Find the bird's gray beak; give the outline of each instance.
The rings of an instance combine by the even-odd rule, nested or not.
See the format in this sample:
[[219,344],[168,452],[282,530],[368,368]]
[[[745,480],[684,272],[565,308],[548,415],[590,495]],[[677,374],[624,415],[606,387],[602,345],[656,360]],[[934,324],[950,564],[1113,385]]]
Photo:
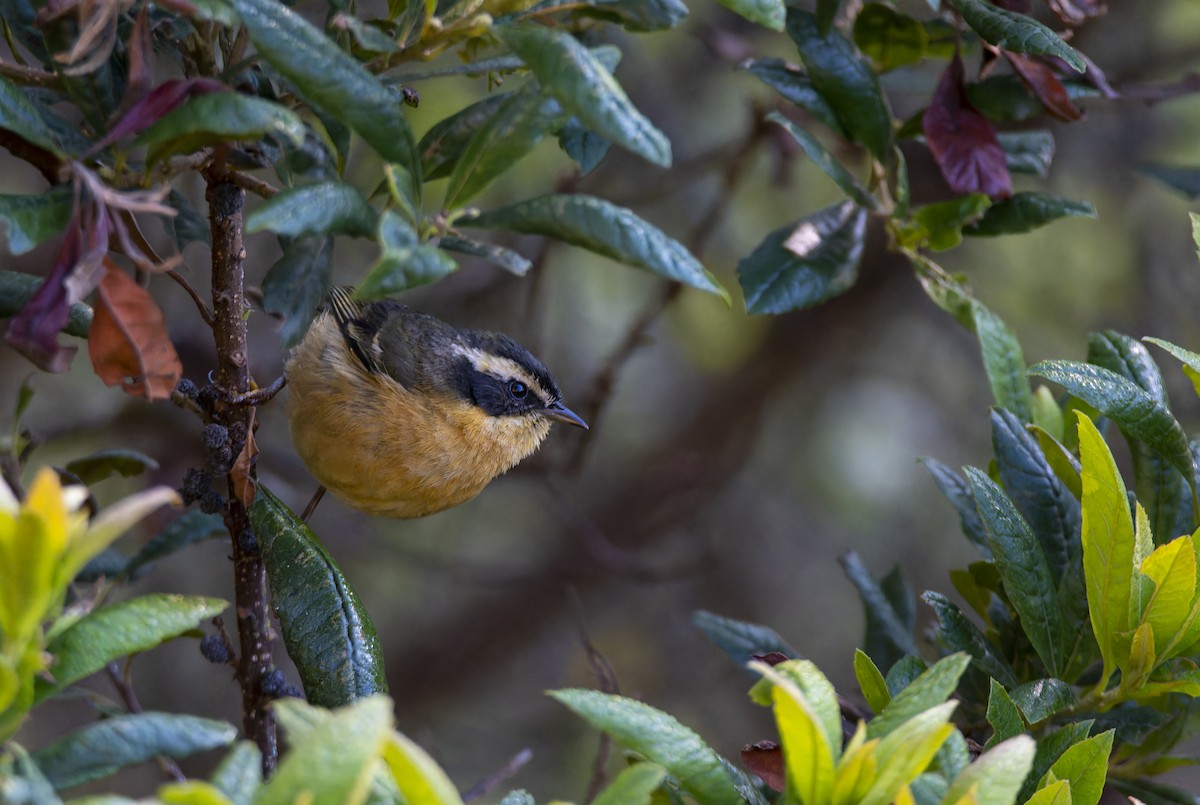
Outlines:
[[560,403],[553,403],[545,408],[544,410],[547,417],[560,422],[589,430],[587,423],[578,415]]

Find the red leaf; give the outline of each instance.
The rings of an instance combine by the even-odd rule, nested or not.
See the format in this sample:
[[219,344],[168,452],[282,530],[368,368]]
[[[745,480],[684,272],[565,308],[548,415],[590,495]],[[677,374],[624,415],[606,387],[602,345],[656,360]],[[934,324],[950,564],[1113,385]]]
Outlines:
[[141,132],[175,109],[190,97],[227,90],[225,84],[210,78],[196,78],[183,80],[178,79],[166,81],[132,104],[129,109],[106,135],[89,149],[88,155],[94,155],[121,138]]
[[1005,51],[1005,55],[1025,84],[1038,99],[1050,114],[1064,121],[1071,122],[1078,120],[1083,116],[1083,112],[1070,99],[1065,88],[1049,65],[1018,54]]
[[89,353],[96,373],[108,386],[120,385],[126,393],[152,400],[167,399],[182,375],[182,365],[167,333],[163,314],[149,294],[109,258],[104,258],[106,272],[101,282],[88,342]]
[[63,372],[68,368],[77,348],[62,346],[58,340],[58,334],[68,322],[71,305],[87,296],[95,288],[103,273],[102,260],[106,252],[110,228],[108,213],[103,204],[94,201],[76,208],[50,274],[5,330],[5,340],[44,371]]
[[1104,15],[1107,11],[1105,3],[1100,0],[1048,0],[1048,4],[1053,12],[1067,25],[1078,26],[1082,24],[1090,17]]
[[777,665],[789,659],[783,652],[773,651],[763,654],[753,654],[750,659],[759,661],[771,666]]
[[747,746],[740,751],[743,765],[753,773],[762,779],[765,784],[773,790],[783,792],[786,786],[786,775],[783,754],[778,744],[774,741],[764,740]]
[[950,188],[957,193],[982,192],[993,198],[1006,198],[1012,194],[1011,178],[1006,165],[1005,155],[990,121],[969,104],[963,84],[963,65],[957,53],[944,73],[923,118],[923,131],[933,156]]

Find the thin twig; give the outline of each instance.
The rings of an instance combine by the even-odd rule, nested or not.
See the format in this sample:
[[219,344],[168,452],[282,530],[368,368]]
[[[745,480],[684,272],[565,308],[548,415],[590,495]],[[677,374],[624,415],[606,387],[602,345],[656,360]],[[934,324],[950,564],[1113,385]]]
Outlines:
[[307,522],[310,516],[312,515],[325,494],[327,488],[323,485],[320,485],[301,514],[301,520]]
[[214,319],[211,311],[203,299],[184,276],[174,269],[171,269],[164,273],[185,290],[195,303],[201,317],[207,326],[211,329],[214,325]]
[[0,76],[7,78],[20,85],[58,90],[62,88],[62,83],[59,75],[23,65],[18,65],[0,61]]
[[463,803],[487,794],[511,778],[533,758],[532,749],[524,748],[511,758],[504,766],[476,783],[464,792],[461,796]]
[[[580,640],[597,681],[598,689],[607,694],[618,694],[620,690],[615,671],[605,655],[594,646],[587,629],[582,600],[576,588],[572,587],[570,591],[575,604]],[[612,745],[611,737],[602,731],[596,754],[593,760],[591,777],[583,800],[586,805],[594,800],[604,788],[607,781],[606,768]]]
[[[109,663],[106,667],[106,672],[129,713],[134,714],[142,713],[143,709],[126,675],[121,672],[115,661]],[[165,756],[157,756],[156,760],[164,774],[177,782],[185,782],[187,778],[174,760]],[[129,667],[127,662],[126,673]]]
[[278,194],[279,189],[268,183],[249,174],[237,171],[229,173],[230,179],[235,185],[264,199],[273,197]]

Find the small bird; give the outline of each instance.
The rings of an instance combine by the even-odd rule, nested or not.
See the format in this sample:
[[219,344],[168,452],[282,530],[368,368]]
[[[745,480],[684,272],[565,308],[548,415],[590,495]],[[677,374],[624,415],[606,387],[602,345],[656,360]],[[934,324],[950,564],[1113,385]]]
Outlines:
[[533,355],[506,334],[461,329],[389,299],[364,303],[352,298],[353,288],[331,288],[328,308],[318,315],[286,364],[291,434],[300,456],[314,477],[347,505],[372,515],[413,519],[435,513],[475,498],[488,483],[535,451],[556,421],[587,429],[587,423],[561,403],[561,394],[551,374]]

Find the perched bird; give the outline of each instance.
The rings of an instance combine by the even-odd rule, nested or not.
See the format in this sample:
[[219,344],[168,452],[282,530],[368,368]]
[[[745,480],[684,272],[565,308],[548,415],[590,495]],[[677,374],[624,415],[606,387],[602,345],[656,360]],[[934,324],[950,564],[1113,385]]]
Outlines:
[[586,422],[562,404],[559,389],[547,369],[521,345],[504,334],[461,329],[390,300],[363,303],[353,298],[350,288],[333,288],[327,310],[319,314],[286,364],[291,434],[300,456],[315,478],[343,502],[369,514],[400,518],[422,517],[470,500],[495,478],[535,451],[556,421],[587,429]]

